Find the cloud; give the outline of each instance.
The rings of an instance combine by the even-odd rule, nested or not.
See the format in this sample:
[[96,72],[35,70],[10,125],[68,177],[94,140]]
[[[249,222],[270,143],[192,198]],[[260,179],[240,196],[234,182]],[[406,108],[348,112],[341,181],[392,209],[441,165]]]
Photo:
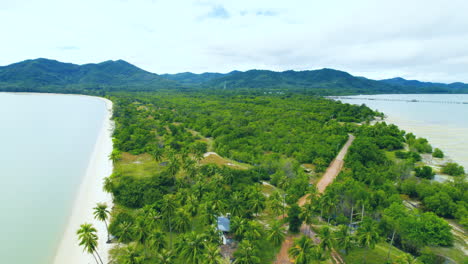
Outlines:
[[[299,0],[289,1],[253,0],[180,0],[176,1],[128,0],[123,1],[109,0],[72,0],[68,1],[52,0],[17,0],[0,2],[0,32],[6,41],[0,42],[0,66],[31,58],[44,57],[81,64],[116,59],[124,59],[149,71],[158,73],[191,71],[196,72],[210,71],[221,72],[259,68],[275,70],[333,68],[375,79],[391,78],[400,75],[407,78],[427,81],[468,82],[466,71],[468,67],[468,20],[466,16],[468,1],[464,0],[441,1],[435,0],[401,0],[385,1],[363,0],[348,1],[338,0],[321,1]],[[86,20],[81,17],[86,12]]]
[[200,17],[200,20],[209,19],[227,19],[231,17],[230,13],[222,6],[220,5],[215,5],[217,6],[212,6],[211,11],[206,14]]
[[258,16],[278,16],[279,14],[279,12],[274,10],[259,10],[255,12],[255,15]]
[[61,46],[56,48],[59,50],[66,51],[75,51],[80,49],[79,47],[75,46]]

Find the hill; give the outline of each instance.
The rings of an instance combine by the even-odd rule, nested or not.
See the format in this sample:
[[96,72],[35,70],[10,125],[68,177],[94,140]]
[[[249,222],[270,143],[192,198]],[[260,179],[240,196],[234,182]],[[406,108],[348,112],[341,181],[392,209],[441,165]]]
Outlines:
[[145,71],[129,63],[122,60],[114,61],[107,61],[96,64],[91,64],[79,65],[46,59],[37,59],[33,60],[28,60],[2,67],[0,67],[0,91],[52,91],[56,92],[103,91],[126,90],[134,91],[137,90],[153,90],[165,88],[178,88],[179,86],[176,82],[163,78],[156,74]]
[[198,85],[216,79],[221,78],[229,74],[215,73],[207,73],[197,74],[189,72],[183,72],[185,73],[169,74],[165,74],[159,75],[162,77],[171,80],[176,81],[182,84],[193,85]]
[[34,59],[0,67],[0,91],[25,92],[47,92],[99,94],[110,91],[146,91],[184,89],[190,88],[196,90],[224,90],[242,92],[296,92],[323,95],[356,94],[409,93],[468,93],[468,84],[460,83],[447,84],[423,82],[396,78],[377,81],[361,77],[357,77],[343,71],[328,69],[297,71],[292,70],[280,72],[265,70],[233,71],[229,73],[207,73],[197,74],[188,72],[173,74],[166,74],[160,75],[143,70],[123,60],[107,61],[101,63],[80,65],[45,59]]
[[422,90],[427,90],[433,93],[435,92],[448,93],[468,93],[468,84],[457,82],[449,84],[439,83],[427,82],[423,82],[416,80],[407,80],[398,76],[397,78],[387,79],[381,80],[380,82],[384,83],[403,88]]

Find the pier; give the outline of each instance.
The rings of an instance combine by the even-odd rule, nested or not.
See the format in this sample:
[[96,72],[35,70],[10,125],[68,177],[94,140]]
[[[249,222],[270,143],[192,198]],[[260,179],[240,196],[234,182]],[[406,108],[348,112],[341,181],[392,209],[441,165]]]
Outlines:
[[344,99],[345,100],[359,100],[380,101],[393,101],[398,102],[419,103],[428,103],[449,104],[467,104],[468,106],[468,102],[460,101],[442,101],[426,100],[406,99],[399,99],[379,98],[371,98],[361,97],[341,96],[331,96],[327,98],[338,100]]

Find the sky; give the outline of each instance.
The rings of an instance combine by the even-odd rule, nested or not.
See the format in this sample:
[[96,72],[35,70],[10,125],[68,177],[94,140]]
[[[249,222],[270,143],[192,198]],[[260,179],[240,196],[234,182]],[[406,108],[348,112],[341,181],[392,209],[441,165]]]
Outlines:
[[290,0],[286,1],[266,0],[234,0],[230,1],[196,0],[0,0],[0,65],[6,65],[27,59],[46,58],[67,62],[82,64],[122,59],[148,71],[160,74],[183,72],[229,72],[233,70],[265,69],[279,71],[330,68],[346,71],[354,75],[377,79],[391,78],[398,76],[409,79],[443,82],[468,82],[468,0],[326,0]]

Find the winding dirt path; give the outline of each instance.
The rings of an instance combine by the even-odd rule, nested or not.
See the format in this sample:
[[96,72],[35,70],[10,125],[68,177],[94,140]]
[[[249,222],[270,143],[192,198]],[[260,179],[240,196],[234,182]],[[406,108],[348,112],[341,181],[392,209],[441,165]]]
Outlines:
[[[348,150],[355,138],[354,135],[349,134],[348,140],[342,148],[334,160],[332,161],[324,174],[317,184],[317,187],[319,194],[322,194],[325,190],[327,186],[331,184],[341,171],[343,167],[344,163],[344,159],[348,151]],[[299,235],[288,235],[285,239],[278,254],[277,255],[276,260],[272,263],[277,264],[288,264],[295,262],[289,258],[288,250],[293,244],[293,240]],[[302,224],[301,228],[301,233],[310,237],[311,237],[316,244],[320,243],[320,240],[315,233],[308,225]],[[334,250],[331,252],[331,256],[335,263],[345,263],[339,254]],[[309,194],[306,194],[298,200],[298,205],[303,206],[307,201]]]

